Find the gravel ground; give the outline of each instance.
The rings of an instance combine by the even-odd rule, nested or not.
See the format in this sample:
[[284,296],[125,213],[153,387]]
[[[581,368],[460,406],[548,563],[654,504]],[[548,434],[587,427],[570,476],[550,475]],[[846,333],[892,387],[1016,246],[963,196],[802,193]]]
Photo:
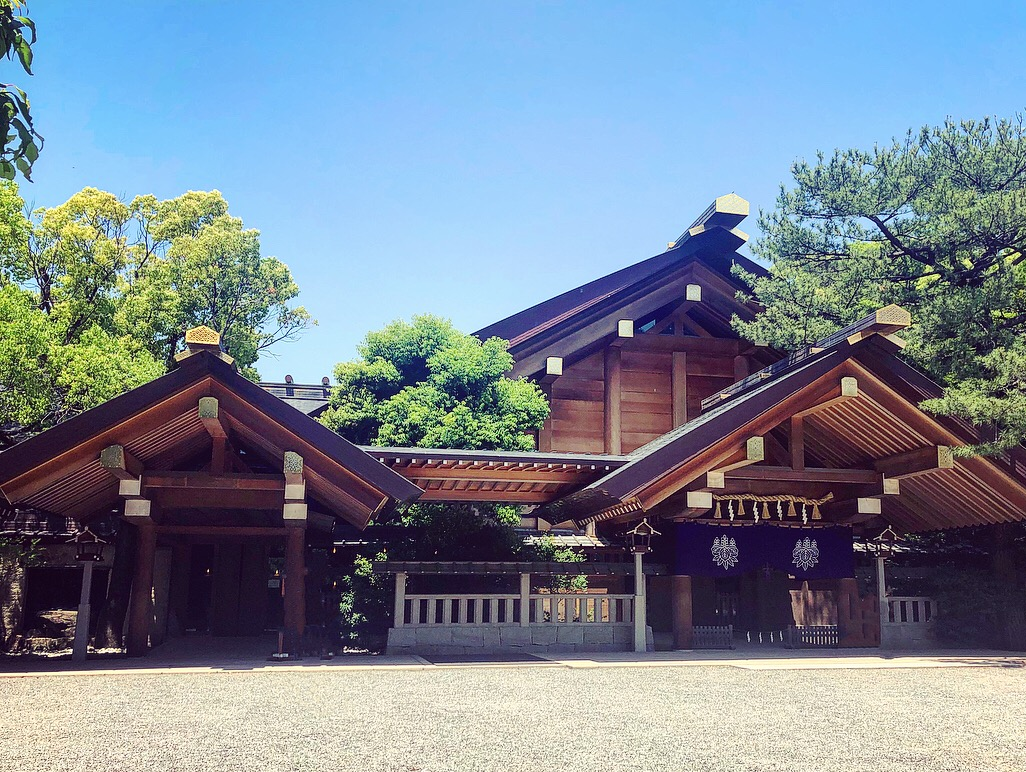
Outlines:
[[444,668],[419,671],[226,672],[8,678],[0,680],[0,769],[21,771],[278,770],[433,772],[440,770],[555,770],[562,772],[617,770],[917,770],[1026,770],[1026,669],[1012,667],[900,670],[789,670],[751,671],[728,667],[686,667],[578,669],[521,666]]

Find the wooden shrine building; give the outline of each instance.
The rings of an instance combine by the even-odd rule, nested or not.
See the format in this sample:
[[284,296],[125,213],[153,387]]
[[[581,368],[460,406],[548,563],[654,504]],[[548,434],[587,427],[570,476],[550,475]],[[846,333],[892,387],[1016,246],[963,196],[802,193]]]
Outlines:
[[[0,454],[0,489],[9,504],[89,522],[116,514],[138,533],[127,641],[133,654],[164,638],[170,617],[189,618],[205,591],[212,631],[232,635],[263,629],[274,614],[267,598],[269,545],[284,546],[282,627],[296,640],[306,628],[306,557],[318,539],[327,544],[337,523],[361,529],[410,501],[501,502],[521,505],[525,524],[594,538],[605,556],[575,568],[518,564],[380,564],[376,570],[397,576],[391,647],[395,650],[532,647],[621,648],[644,645],[644,623],[685,649],[729,623],[753,631],[833,625],[843,645],[873,645],[882,634],[853,577],[853,542],[887,528],[904,533],[1026,520],[1026,448],[993,458],[959,456],[953,449],[980,441],[979,433],[965,422],[926,413],[917,406],[940,388],[901,359],[901,332],[913,322],[902,308],[890,306],[806,349],[788,353],[738,338],[731,317],[752,318],[759,308],[740,298],[733,265],[757,274],[764,270],[736,252],[747,238],[737,227],[748,214],[748,202],[732,194],[718,199],[665,252],[538,304],[476,333],[508,339],[516,362],[512,375],[536,379],[550,397],[551,413],[532,452],[356,447],[311,418],[323,405],[312,389],[300,405],[287,402],[239,375],[209,329],[191,330],[176,370]],[[406,591],[408,578],[439,574],[511,576],[510,591],[475,597]],[[653,526],[647,581],[615,557],[624,533],[643,521]],[[545,594],[530,578],[563,570],[601,576],[585,596]],[[195,567],[208,545],[216,545],[214,590]]]

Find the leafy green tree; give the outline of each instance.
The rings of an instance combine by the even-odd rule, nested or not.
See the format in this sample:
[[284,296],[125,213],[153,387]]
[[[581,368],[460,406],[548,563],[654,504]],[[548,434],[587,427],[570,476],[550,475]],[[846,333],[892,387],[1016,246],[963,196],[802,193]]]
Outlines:
[[166,368],[129,336],[115,336],[95,323],[88,326],[71,342],[65,342],[65,327],[37,307],[31,294],[13,285],[0,286],[0,328],[5,332],[0,337],[0,447],[12,445],[27,436],[73,416],[163,374]]
[[761,236],[753,247],[756,255],[770,263],[770,276],[760,278],[740,272],[766,310],[752,322],[734,321],[743,336],[789,349],[809,343],[891,302],[910,309],[916,325],[908,331],[906,355],[948,387],[945,398],[925,403],[927,409],[961,416],[992,427],[993,440],[974,450],[995,451],[1026,440],[1026,407],[1022,387],[1026,374],[1026,264],[1026,129],[1021,115],[1013,119],[954,122],[908,134],[901,140],[869,150],[840,150],[792,165],[794,187],[781,190],[774,209],[760,216]]
[[[550,411],[545,396],[534,383],[504,377],[514,364],[506,341],[495,338],[483,342],[459,331],[447,320],[432,316],[416,316],[411,322],[397,321],[365,337],[358,360],[339,364],[334,372],[337,382],[321,420],[329,427],[357,444],[472,449],[525,450],[534,449],[533,430],[539,429]],[[521,521],[518,508],[510,506],[431,503],[409,506],[395,520],[406,532],[406,537],[390,534],[388,550],[375,558],[438,560],[501,560],[514,558],[523,548],[513,529]],[[388,626],[390,589],[369,572],[369,555],[358,556],[338,579],[345,589],[340,606],[341,629],[349,637],[381,635]]]
[[67,418],[161,374],[172,364],[174,354],[182,347],[186,328],[204,324],[220,331],[226,347],[249,377],[256,377],[254,362],[270,345],[296,337],[311,321],[305,309],[290,304],[299,292],[286,265],[260,253],[258,234],[228,214],[228,205],[219,192],[193,192],[165,201],[143,195],[126,204],[110,193],[87,187],[60,206],[38,210],[28,218],[14,182],[0,184],[0,323],[7,325],[0,346],[0,442],[8,443]]
[[[4,137],[0,149],[0,178],[14,180],[17,171],[31,181],[32,166],[38,157],[44,139],[35,129],[30,111],[29,99],[24,91],[13,84],[3,83],[0,87],[0,136]],[[36,41],[36,30],[34,22],[28,17],[19,13],[26,5],[20,0],[0,0],[0,56],[12,61],[16,57],[24,71],[30,76],[33,57],[32,46]]]
[[359,349],[360,360],[338,364],[335,370],[337,383],[321,421],[326,425],[357,444],[482,449],[525,450],[534,449],[533,430],[539,429],[550,412],[545,396],[536,385],[526,380],[503,377],[514,364],[506,342],[495,337],[483,342],[454,328],[450,321],[431,316],[416,316],[411,323],[397,320],[378,332],[369,333]]

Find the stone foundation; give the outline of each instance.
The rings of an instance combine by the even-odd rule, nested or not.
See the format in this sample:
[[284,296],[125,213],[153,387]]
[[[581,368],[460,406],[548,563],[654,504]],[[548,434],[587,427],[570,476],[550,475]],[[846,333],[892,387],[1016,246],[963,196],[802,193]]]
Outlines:
[[[387,654],[448,655],[471,654],[600,652],[633,650],[633,624],[617,624],[573,623],[569,624],[493,625],[408,625],[388,630]],[[653,635],[650,627],[645,630],[648,650],[654,650]]]

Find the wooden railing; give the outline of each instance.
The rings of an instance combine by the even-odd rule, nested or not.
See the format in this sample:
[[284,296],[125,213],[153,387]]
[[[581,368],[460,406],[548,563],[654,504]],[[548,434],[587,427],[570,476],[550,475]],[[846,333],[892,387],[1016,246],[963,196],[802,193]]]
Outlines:
[[937,614],[937,604],[933,599],[926,597],[900,596],[889,596],[887,600],[888,609],[887,622],[891,624],[929,624]]
[[519,624],[521,620],[521,598],[516,594],[462,595],[433,595],[411,594],[405,596],[403,623],[413,625],[435,624],[442,625],[498,624]]
[[634,595],[586,594],[531,594],[530,622],[535,624],[604,623],[632,623]]
[[396,620],[397,625],[512,625],[594,623],[628,624],[633,622],[633,595],[587,594],[544,594],[529,594],[527,619],[522,616],[522,596],[518,594],[444,595],[407,594],[402,601],[402,618]]

